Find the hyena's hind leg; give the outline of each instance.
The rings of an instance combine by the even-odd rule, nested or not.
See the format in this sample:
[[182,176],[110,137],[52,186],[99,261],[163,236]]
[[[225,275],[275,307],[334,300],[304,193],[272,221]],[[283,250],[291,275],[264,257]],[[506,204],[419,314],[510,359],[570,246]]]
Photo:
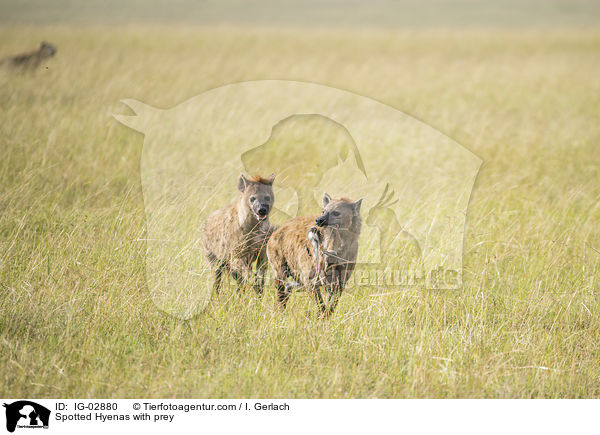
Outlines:
[[229,270],[229,266],[227,261],[222,260],[218,259],[216,255],[211,252],[207,252],[206,256],[209,262],[210,266],[214,267],[214,272],[212,289],[214,293],[219,294],[222,287],[222,283],[223,273]]
[[222,287],[222,282],[223,274],[228,270],[228,266],[226,262],[220,262],[215,269],[214,273],[213,290],[216,294],[219,294]]

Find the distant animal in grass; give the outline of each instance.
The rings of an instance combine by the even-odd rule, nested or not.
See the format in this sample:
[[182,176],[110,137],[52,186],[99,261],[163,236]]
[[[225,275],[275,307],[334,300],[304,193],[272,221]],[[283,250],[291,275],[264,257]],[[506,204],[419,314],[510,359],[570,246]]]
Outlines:
[[214,277],[213,290],[218,293],[221,289],[223,274],[228,271],[238,283],[240,288],[252,285],[258,294],[262,294],[264,283],[264,275],[267,267],[266,244],[272,230],[268,219],[274,203],[273,182],[276,176],[272,174],[268,179],[258,176],[249,179],[240,174],[238,181],[238,189],[240,194],[237,200],[227,207],[213,212],[206,220],[202,234],[202,247],[205,256],[214,268]]
[[[358,242],[361,229],[361,220],[360,211],[362,199],[355,202],[346,198],[332,199],[326,192],[323,197],[323,213],[316,217],[301,217],[290,220],[274,231],[267,244],[267,254],[269,263],[274,272],[277,289],[277,300],[280,307],[285,308],[292,291],[296,288],[304,288],[312,293],[322,314],[327,317],[332,314],[354,269],[358,251]],[[321,288],[325,291],[324,299]],[[288,282],[288,277],[294,281]]]
[[14,67],[18,67],[26,69],[35,69],[45,60],[55,55],[57,51],[55,46],[53,44],[43,41],[38,49],[28,52],[4,58],[5,59],[0,60],[0,64]]

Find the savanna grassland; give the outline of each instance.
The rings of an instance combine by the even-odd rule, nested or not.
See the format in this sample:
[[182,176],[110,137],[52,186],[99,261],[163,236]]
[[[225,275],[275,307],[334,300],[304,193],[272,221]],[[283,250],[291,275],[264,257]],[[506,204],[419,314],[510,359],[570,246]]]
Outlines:
[[[59,53],[35,71],[23,74],[3,67],[0,79],[0,397],[280,397],[317,398],[426,397],[555,398],[600,397],[600,32],[595,30],[301,30],[281,30],[256,27],[94,26],[7,26],[0,28],[1,56],[37,46],[44,38],[56,44]],[[412,115],[456,140],[484,160],[471,196],[464,242],[464,287],[459,290],[375,288],[347,289],[334,316],[327,322],[305,314],[315,306],[305,295],[294,296],[285,314],[274,309],[274,289],[270,286],[261,301],[252,293],[232,297],[225,292],[194,318],[185,322],[160,312],[151,301],[145,278],[145,218],[139,168],[143,136],[115,122],[112,113],[129,113],[119,100],[130,97],[166,109],[210,88],[233,82],[261,79],[284,79],[317,82],[374,98]]]

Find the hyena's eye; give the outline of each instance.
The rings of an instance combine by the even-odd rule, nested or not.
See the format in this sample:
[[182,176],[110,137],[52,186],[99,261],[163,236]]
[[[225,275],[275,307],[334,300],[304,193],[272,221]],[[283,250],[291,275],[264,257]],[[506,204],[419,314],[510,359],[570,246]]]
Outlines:
[[270,199],[270,196],[265,196],[265,201],[270,201],[271,197]]
[[336,211],[334,211],[332,212],[333,216],[340,216],[340,212]]
[[253,196],[251,197],[250,198],[250,202],[253,202],[257,199]]

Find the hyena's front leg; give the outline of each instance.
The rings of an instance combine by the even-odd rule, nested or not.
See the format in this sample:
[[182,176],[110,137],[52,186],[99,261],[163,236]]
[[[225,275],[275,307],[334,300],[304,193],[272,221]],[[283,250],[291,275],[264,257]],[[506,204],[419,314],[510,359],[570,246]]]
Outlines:
[[252,277],[252,273],[250,265],[243,259],[237,258],[232,261],[230,267],[231,274],[238,284],[238,292],[246,288]]
[[331,291],[328,295],[327,305],[323,312],[324,317],[328,317],[332,315],[341,297],[343,290],[339,285],[334,285]]
[[327,295],[326,302],[323,306],[324,308],[322,312],[325,317],[329,317],[334,311],[342,294],[345,282],[345,267],[333,266],[334,267],[329,267],[326,273],[325,283],[325,287]]
[[325,304],[321,293],[321,289],[320,285],[314,285],[316,286],[312,287],[311,292],[312,293],[319,310],[320,310],[321,314],[325,313],[327,308]]

